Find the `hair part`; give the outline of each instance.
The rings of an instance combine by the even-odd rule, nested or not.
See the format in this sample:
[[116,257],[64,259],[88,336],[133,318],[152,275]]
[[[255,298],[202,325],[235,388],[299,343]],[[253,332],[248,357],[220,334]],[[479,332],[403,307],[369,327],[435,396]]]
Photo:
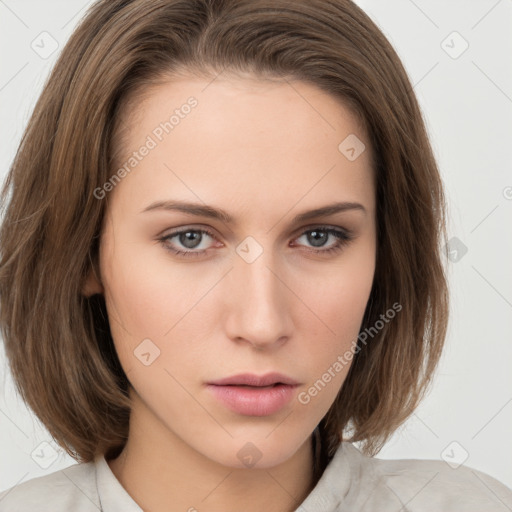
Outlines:
[[100,277],[97,250],[109,197],[99,201],[92,193],[112,176],[122,141],[122,119],[131,100],[140,99],[155,85],[179,76],[200,76],[212,79],[223,72],[264,79],[305,81],[336,97],[358,117],[367,134],[376,180],[378,243],[375,278],[361,328],[371,327],[394,302],[403,309],[355,354],[348,375],[334,403],[317,428],[321,448],[315,452],[322,470],[342,440],[360,441],[364,452],[373,456],[415,409],[428,387],[442,351],[448,320],[448,290],[441,257],[441,243],[446,240],[445,205],[441,179],[414,91],[398,55],[374,22],[351,0],[101,0],[92,6],[65,46],[36,105],[4,185],[3,202],[11,194],[0,231],[0,325],[15,384],[22,397],[66,452],[80,462],[89,462],[100,452],[108,458],[119,453],[127,440],[130,414],[129,383],[115,352],[102,295],[83,296],[83,283],[93,270]]

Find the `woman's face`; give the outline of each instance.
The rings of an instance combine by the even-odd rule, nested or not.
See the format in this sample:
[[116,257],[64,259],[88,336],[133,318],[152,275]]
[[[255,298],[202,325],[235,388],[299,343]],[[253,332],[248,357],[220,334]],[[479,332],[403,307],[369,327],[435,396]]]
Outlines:
[[[140,439],[164,452],[180,445],[222,465],[272,467],[288,459],[302,447],[333,402],[347,374],[354,346],[372,286],[376,256],[375,191],[368,138],[349,111],[331,96],[304,82],[268,82],[243,78],[219,79],[212,81],[182,78],[151,89],[143,101],[133,103],[124,116],[116,178],[104,187],[110,201],[101,238],[100,271],[112,334],[119,359],[132,386],[133,404],[130,437],[138,427]],[[346,206],[312,216],[294,218],[336,203]],[[226,386],[218,381],[234,377]],[[127,162],[126,172],[117,172]]]

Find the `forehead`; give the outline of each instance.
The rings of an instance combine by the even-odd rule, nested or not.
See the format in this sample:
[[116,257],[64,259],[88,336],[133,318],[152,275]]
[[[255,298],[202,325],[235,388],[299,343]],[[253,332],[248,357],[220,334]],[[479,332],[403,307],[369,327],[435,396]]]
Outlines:
[[[278,207],[289,209],[298,201],[316,206],[315,197],[323,201],[350,200],[366,201],[369,210],[373,208],[373,171],[371,167],[371,150],[367,136],[357,118],[344,103],[313,85],[303,82],[218,77],[217,79],[183,78],[175,79],[146,90],[126,106],[121,125],[122,136],[118,145],[117,166],[133,164],[129,173],[113,191],[113,201],[121,195],[131,203],[139,205],[169,196],[217,204],[227,202],[259,211],[271,201]],[[356,157],[345,151],[355,146]]]

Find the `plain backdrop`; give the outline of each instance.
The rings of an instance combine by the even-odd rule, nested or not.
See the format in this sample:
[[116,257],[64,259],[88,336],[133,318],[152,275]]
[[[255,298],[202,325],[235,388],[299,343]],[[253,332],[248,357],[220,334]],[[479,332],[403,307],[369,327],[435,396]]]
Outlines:
[[[407,70],[422,108],[445,185],[449,204],[451,261],[447,264],[452,295],[450,324],[445,352],[430,393],[418,409],[377,456],[383,458],[419,458],[444,459],[455,468],[460,462],[485,472],[512,488],[512,380],[510,368],[512,360],[512,99],[512,0],[358,0],[357,2],[379,26],[395,47]],[[29,116],[49,71],[78,21],[92,2],[85,0],[0,0],[0,99],[1,125],[0,179],[5,178]],[[0,345],[0,491],[32,478],[59,470],[76,462],[61,450],[15,392],[1,343]]]

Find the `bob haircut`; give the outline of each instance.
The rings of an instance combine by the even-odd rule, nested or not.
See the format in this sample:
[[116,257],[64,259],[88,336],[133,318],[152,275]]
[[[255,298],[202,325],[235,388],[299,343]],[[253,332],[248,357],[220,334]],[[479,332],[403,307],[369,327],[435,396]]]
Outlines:
[[[110,331],[103,295],[84,296],[83,288],[87,276],[94,271],[99,280],[98,249],[108,198],[94,193],[114,175],[121,117],[126,108],[156,85],[180,76],[198,76],[212,80],[223,71],[268,80],[299,80],[312,84],[340,100],[362,121],[371,149],[376,180],[377,260],[373,285],[361,327],[373,335],[365,341],[358,337],[351,368],[332,406],[315,431],[324,467],[342,441],[361,442],[361,451],[373,457],[394,432],[410,416],[429,387],[442,352],[448,321],[448,292],[442,249],[446,240],[445,198],[440,176],[415,93],[397,53],[375,23],[351,0],[102,0],[92,5],[64,48],[38,100],[4,184],[1,200],[6,204],[0,234],[0,325],[16,389],[62,448],[78,462],[90,462],[99,452],[108,459],[119,454],[127,440],[130,414],[129,383],[117,357]],[[398,314],[375,333],[379,319],[395,302],[402,306]]]

